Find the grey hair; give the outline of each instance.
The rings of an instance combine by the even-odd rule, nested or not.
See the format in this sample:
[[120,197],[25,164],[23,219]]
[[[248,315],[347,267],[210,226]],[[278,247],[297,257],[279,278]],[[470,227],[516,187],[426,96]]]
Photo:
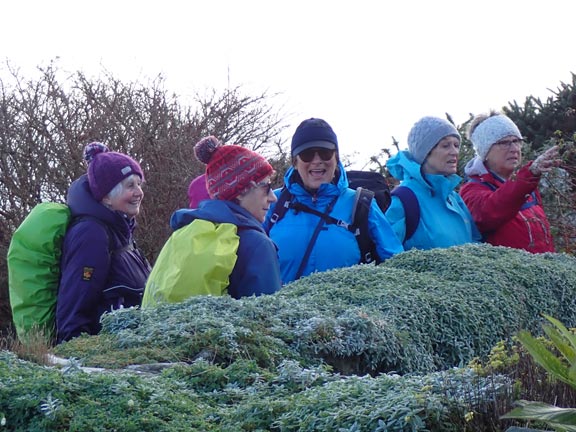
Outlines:
[[125,180],[134,176],[140,178],[140,176],[136,174],[132,174],[121,181],[115,185],[113,189],[107,194],[105,198],[108,197],[109,199],[113,199],[117,197],[123,191],[124,185],[123,187],[124,180]]

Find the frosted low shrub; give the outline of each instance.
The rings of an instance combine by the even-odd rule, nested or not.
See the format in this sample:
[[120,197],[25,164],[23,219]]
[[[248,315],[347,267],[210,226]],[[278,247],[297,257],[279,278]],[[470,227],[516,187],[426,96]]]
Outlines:
[[430,372],[466,364],[474,357],[484,357],[498,341],[509,338],[521,329],[539,331],[542,312],[557,317],[569,325],[576,323],[576,258],[559,254],[532,255],[522,251],[485,245],[468,245],[446,249],[404,252],[378,266],[358,266],[311,275],[285,287],[275,295],[236,300],[224,297],[194,297],[181,304],[163,305],[155,309],[128,309],[103,317],[102,348],[95,348],[93,338],[80,338],[56,348],[63,355],[82,357],[88,365],[112,367],[117,358],[127,362],[126,349],[143,361],[191,361],[199,357],[225,365],[242,358],[255,360],[261,367],[273,367],[290,358],[308,367],[328,362],[337,371],[345,374]]
[[287,286],[274,295],[242,299],[197,297],[184,302],[146,310],[128,309],[105,315],[101,335],[80,337],[56,347],[55,355],[77,358],[82,365],[118,369],[136,363],[179,362],[159,375],[137,375],[120,370],[88,376],[78,368],[65,372],[24,363],[5,353],[0,356],[0,418],[5,418],[8,430],[193,430],[212,431],[261,430],[294,431],[332,430],[339,431],[427,431],[486,430],[480,416],[493,411],[496,398],[510,396],[507,378],[497,375],[478,377],[472,370],[457,368],[475,357],[487,357],[492,347],[523,329],[539,331],[542,313],[555,316],[571,328],[576,321],[576,258],[558,254],[531,255],[520,251],[483,245],[469,245],[447,249],[404,252],[378,266],[360,266],[314,274]]
[[253,430],[302,431],[355,430],[386,431],[461,431],[466,412],[484,409],[484,403],[505,392],[509,385],[507,378],[496,376],[489,379],[477,376],[470,369],[455,369],[423,375],[391,375],[346,377],[331,373],[324,368],[305,368],[292,361],[287,361],[272,370],[259,368],[254,362],[242,360],[233,363],[225,368],[200,360],[188,366],[175,366],[166,370],[160,375],[138,375],[121,371],[88,374],[80,371],[64,375],[61,371],[18,360],[7,352],[0,352],[0,417],[5,418],[5,430],[24,430],[31,432],[51,430],[181,431],[230,431]]

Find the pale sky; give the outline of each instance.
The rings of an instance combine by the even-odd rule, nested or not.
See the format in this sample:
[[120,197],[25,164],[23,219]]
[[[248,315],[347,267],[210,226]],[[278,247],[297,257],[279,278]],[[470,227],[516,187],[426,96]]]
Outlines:
[[410,127],[422,116],[451,114],[458,125],[467,120],[469,115],[499,108],[514,100],[522,104],[529,94],[546,99],[563,82],[571,82],[571,72],[576,72],[576,58],[574,44],[576,0],[521,1],[517,0],[406,0],[384,1],[294,0],[281,2],[272,0],[213,0],[199,1],[103,0],[96,2],[61,0],[40,1],[20,0],[2,2],[2,23],[0,27],[0,57],[25,71],[59,57],[59,64],[69,70],[96,74],[105,68],[121,79],[143,81],[163,73],[168,88],[185,97],[207,88],[219,90],[240,85],[246,94],[281,93],[273,102],[286,114],[289,136],[301,120],[311,117],[323,118],[331,124],[338,136],[342,154],[360,153],[355,158],[358,166],[382,148],[391,146],[393,135],[404,148]]

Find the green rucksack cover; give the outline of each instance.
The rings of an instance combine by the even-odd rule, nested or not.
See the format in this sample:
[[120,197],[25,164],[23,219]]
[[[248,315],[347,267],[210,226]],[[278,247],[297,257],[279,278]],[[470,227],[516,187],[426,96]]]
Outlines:
[[173,303],[180,302],[192,296],[201,295],[221,296],[227,293],[229,278],[237,259],[237,253],[239,242],[236,225],[228,223],[219,224],[204,220],[197,219],[189,224],[173,232],[161,251],[155,263],[147,281],[142,303],[143,308],[155,306],[159,303]]
[[60,203],[45,202],[36,205],[13,234],[8,251],[7,259],[9,282],[9,293],[13,319],[18,337],[22,342],[26,341],[26,335],[31,330],[42,331],[49,341],[54,337],[57,293],[59,284],[61,248],[65,234],[71,218],[68,206]]

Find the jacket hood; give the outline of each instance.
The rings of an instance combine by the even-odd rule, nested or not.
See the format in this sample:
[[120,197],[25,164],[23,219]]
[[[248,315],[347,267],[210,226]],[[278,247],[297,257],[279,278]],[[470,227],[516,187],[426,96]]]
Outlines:
[[84,174],[73,182],[70,187],[67,194],[67,204],[70,209],[72,217],[87,216],[96,218],[122,232],[128,235],[135,227],[135,218],[128,218],[120,213],[110,210],[95,199],[90,192],[87,175]]
[[216,223],[230,223],[242,228],[259,230],[257,231],[265,232],[260,222],[248,211],[239,205],[231,201],[221,200],[206,200],[201,202],[198,209],[182,209],[175,211],[171,217],[170,224],[172,229],[176,230],[189,224],[196,219],[207,220]]
[[402,182],[410,180],[419,184],[432,192],[439,192],[444,196],[448,196],[453,190],[463,179],[457,174],[452,174],[447,176],[435,174],[423,174],[421,167],[411,156],[408,151],[401,151],[393,157],[388,160],[386,165],[393,177]]
[[393,177],[400,181],[410,178],[423,180],[421,169],[421,165],[414,160],[408,151],[401,151],[389,159],[386,164],[388,170]]
[[465,176],[470,176],[477,175],[481,176],[488,173],[488,171],[485,165],[481,159],[477,155],[467,163],[464,169]]

